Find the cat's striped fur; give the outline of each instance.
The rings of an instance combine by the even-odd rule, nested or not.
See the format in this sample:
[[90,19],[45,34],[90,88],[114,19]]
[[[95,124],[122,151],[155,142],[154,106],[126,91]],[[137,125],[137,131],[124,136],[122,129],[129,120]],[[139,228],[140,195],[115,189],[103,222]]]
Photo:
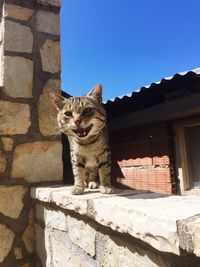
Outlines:
[[61,131],[67,135],[70,143],[71,158],[73,171],[75,182],[74,186],[72,190],[72,194],[83,194],[85,186],[92,188],[97,188],[98,186],[97,178],[99,178],[100,186],[100,192],[109,194],[113,193],[113,189],[110,184],[111,160],[111,156],[108,141],[108,135],[106,125],[106,113],[101,103],[102,93],[101,85],[96,85],[86,96],[78,97],[71,97],[67,99],[55,94],[51,94],[52,99],[58,110],[58,123]]

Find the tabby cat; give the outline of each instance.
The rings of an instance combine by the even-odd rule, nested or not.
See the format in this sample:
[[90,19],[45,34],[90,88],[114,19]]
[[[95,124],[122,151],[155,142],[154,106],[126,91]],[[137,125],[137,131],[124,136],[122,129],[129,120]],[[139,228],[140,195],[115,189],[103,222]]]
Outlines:
[[86,95],[81,97],[75,97],[65,98],[59,95],[52,93],[50,95],[54,104],[58,111],[58,117],[57,115],[58,124],[62,132],[67,135],[69,140],[72,166],[75,182],[71,192],[73,194],[82,194],[86,186],[90,188],[98,188],[97,178],[99,178],[100,186],[100,193],[113,194],[113,189],[110,184],[111,160],[111,156],[108,141],[108,135],[106,125],[106,113],[101,103],[102,99],[102,89],[101,85],[97,85]]

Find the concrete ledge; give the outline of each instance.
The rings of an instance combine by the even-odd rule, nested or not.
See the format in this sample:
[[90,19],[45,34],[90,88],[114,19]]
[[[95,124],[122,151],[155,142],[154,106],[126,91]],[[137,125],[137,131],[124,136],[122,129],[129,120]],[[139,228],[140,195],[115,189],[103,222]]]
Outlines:
[[[189,217],[193,216],[197,219],[195,221],[199,228],[200,226],[200,219],[197,220],[198,214],[200,214],[200,196],[171,196],[141,191],[126,190],[114,195],[103,195],[97,190],[87,190],[82,196],[72,196],[69,191],[71,187],[67,186],[54,186],[50,187],[44,187],[32,188],[31,193],[32,198],[45,203],[53,203],[60,208],[67,210],[71,210],[91,218],[100,224],[110,228],[121,233],[128,233],[129,235],[139,239],[150,245],[154,248],[162,252],[167,252],[180,255],[180,245],[185,250],[192,253],[197,253],[197,256],[200,256],[199,251],[200,243],[198,238],[191,238],[198,236],[191,232],[190,245],[186,245],[184,240],[184,248],[183,245],[183,234],[179,237],[181,230],[177,231],[177,224],[181,225],[182,220],[185,225]],[[195,231],[196,227],[189,227],[190,232]],[[198,242],[195,244],[191,245],[191,242]],[[192,223],[190,219],[188,223]],[[192,247],[196,249],[191,249]]]

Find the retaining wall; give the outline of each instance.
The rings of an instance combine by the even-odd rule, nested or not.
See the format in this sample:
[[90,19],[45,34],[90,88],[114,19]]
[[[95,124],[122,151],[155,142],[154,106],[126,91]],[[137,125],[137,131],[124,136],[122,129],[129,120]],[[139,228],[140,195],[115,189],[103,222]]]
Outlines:
[[93,267],[97,266],[106,267],[139,267],[143,266],[154,267],[183,267],[200,266],[199,227],[200,198],[193,196],[170,196],[142,191],[124,190],[115,195],[104,195],[95,190],[87,190],[82,196],[73,196],[69,193],[70,187],[65,186],[63,187],[57,187],[33,188],[31,193],[36,202],[36,241],[37,261],[38,267],[52,266],[53,267],[72,267],[76,266]]

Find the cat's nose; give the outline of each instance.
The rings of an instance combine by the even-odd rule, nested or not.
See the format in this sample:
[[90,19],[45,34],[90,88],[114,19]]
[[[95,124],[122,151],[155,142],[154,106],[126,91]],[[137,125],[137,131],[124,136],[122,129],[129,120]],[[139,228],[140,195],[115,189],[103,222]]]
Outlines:
[[78,126],[81,124],[82,120],[80,119],[78,119],[73,122]]

